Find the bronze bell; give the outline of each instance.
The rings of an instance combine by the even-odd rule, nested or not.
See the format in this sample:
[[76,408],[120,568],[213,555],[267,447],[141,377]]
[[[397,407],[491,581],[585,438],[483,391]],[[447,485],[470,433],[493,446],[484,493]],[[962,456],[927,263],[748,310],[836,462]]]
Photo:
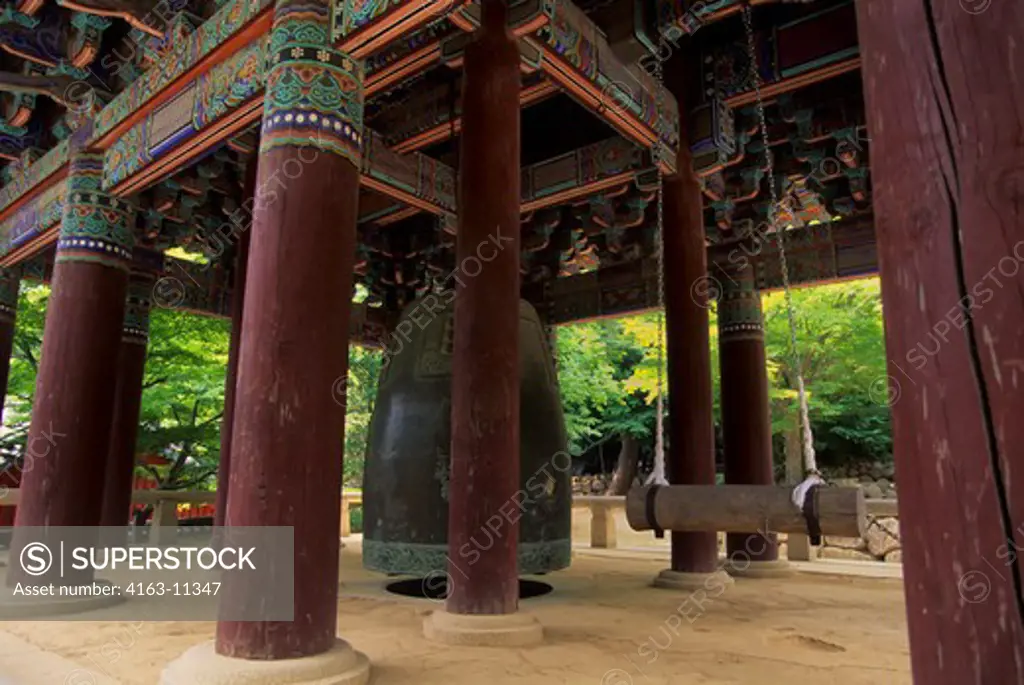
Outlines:
[[[382,372],[369,431],[363,487],[364,514],[363,565],[368,569],[394,574],[423,576],[447,570],[448,477],[450,465],[450,401],[454,325],[453,304],[436,314],[415,302],[407,307],[387,346],[388,361]],[[530,502],[519,520],[518,573],[535,574],[567,568],[571,559],[571,477],[566,463],[567,435],[553,361],[544,328],[534,308],[528,302],[520,301],[520,441],[521,485]],[[483,528],[471,540],[482,550],[493,544],[492,531]]]

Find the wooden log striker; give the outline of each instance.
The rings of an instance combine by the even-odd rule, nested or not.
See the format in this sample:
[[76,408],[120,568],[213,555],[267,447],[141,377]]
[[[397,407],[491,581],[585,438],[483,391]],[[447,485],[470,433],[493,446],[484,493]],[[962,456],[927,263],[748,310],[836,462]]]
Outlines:
[[[671,485],[661,487],[647,486],[631,489],[626,498],[627,520],[632,529],[640,531],[658,528],[674,531],[698,531],[713,530],[732,532],[760,531],[782,533],[807,533],[807,522],[802,511],[791,500],[792,488],[788,486],[762,485]],[[814,492],[822,534],[847,537],[862,537],[866,527],[866,504],[861,488],[843,488],[821,487]],[[657,487],[652,508],[653,521],[648,510],[648,493],[652,487]]]

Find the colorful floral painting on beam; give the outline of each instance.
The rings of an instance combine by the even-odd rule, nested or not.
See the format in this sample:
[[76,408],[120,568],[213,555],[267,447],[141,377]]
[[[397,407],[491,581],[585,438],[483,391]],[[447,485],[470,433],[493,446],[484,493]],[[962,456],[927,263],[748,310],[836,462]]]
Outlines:
[[216,66],[162,107],[156,110],[128,131],[108,148],[104,165],[104,189],[115,186],[172,150],[245,102],[257,96],[263,88],[266,76],[264,69],[264,58],[269,39],[265,36],[246,47],[224,62]]
[[6,208],[23,195],[55,172],[68,161],[69,147],[69,140],[63,140],[20,174],[16,174],[10,183],[6,184],[0,191],[0,211]]
[[271,5],[271,0],[234,0],[219,11],[184,40],[178,43],[166,57],[147,71],[114,99],[97,117],[94,140],[100,138],[175,80],[244,26],[265,8]]

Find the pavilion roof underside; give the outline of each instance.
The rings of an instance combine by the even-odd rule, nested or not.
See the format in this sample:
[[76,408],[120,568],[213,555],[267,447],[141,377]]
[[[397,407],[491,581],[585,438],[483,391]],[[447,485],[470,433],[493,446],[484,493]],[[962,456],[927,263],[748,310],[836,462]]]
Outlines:
[[[657,239],[656,204],[659,170],[671,173],[679,137],[675,100],[648,74],[649,64],[625,61],[653,30],[679,29],[674,41],[699,67],[688,69],[699,84],[683,118],[705,197],[705,222],[711,251],[757,234],[768,215],[770,182],[778,189],[785,225],[831,266],[805,268],[794,280],[829,280],[874,270],[873,240],[863,241],[871,219],[869,156],[851,3],[837,0],[756,11],[764,21],[755,36],[774,174],[769,178],[742,26],[733,0],[713,0],[677,15],[632,13],[636,24],[625,36],[616,21],[626,0],[609,3],[531,2],[513,2],[510,23],[520,42],[523,76],[522,266],[524,295],[558,279],[570,290],[601,289],[599,272],[633,279],[633,288],[645,291]],[[195,280],[195,309],[224,314],[232,248],[220,234],[242,206],[243,169],[254,160],[262,105],[263,63],[273,4],[268,0],[229,0],[217,6],[188,2],[156,35],[113,16],[91,23],[75,18],[92,15],[51,4],[22,2],[7,13],[71,28],[88,25],[100,32],[92,58],[99,66],[111,55],[126,56],[125,41],[138,48],[127,66],[95,68],[83,80],[91,89],[87,107],[39,93],[3,93],[4,150],[11,151],[0,196],[0,266],[46,262],[55,240],[63,204],[63,181],[72,148],[105,152],[104,187],[139,205],[138,245],[145,254],[177,247],[208,254],[210,278]],[[454,253],[462,51],[476,23],[477,9],[472,3],[394,2],[372,16],[359,16],[345,0],[336,1],[335,43],[366,62],[365,127],[360,199],[357,280],[369,290],[369,305],[390,314],[452,273]],[[35,73],[32,60],[0,52],[0,68]],[[24,139],[12,144],[13,121],[22,124]],[[772,267],[763,267],[762,286],[773,287]],[[65,51],[77,44],[64,29]],[[617,299],[643,309],[643,299]],[[48,70],[60,81],[67,66]]]

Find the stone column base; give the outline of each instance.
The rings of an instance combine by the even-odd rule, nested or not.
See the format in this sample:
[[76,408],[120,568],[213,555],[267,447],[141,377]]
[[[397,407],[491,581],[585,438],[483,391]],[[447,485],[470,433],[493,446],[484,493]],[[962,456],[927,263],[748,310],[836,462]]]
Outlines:
[[715,589],[734,584],[733,578],[723,569],[708,573],[702,572],[683,572],[670,569],[663,569],[653,581],[654,587],[660,588],[690,591]]
[[352,649],[347,642],[339,638],[331,649],[315,656],[292,659],[272,660],[252,660],[228,657],[217,654],[213,640],[191,648],[166,666],[161,675],[159,685],[313,685],[364,685],[370,679],[370,663],[366,655]]
[[439,609],[427,616],[423,624],[425,638],[433,641],[455,646],[519,647],[540,644],[543,638],[543,627],[533,616],[521,613],[494,615],[478,615],[456,614]]
[[[13,593],[13,588],[0,587],[0,620],[12,620],[75,614],[101,609],[122,603],[127,599],[121,594],[65,597],[59,596],[27,596]],[[94,585],[109,586],[109,582],[96,579]]]
[[782,578],[791,576],[795,574],[795,570],[791,565],[788,560],[782,559],[767,561],[753,561],[745,559],[735,561],[731,559],[727,559],[723,567],[731,576],[741,578]]

